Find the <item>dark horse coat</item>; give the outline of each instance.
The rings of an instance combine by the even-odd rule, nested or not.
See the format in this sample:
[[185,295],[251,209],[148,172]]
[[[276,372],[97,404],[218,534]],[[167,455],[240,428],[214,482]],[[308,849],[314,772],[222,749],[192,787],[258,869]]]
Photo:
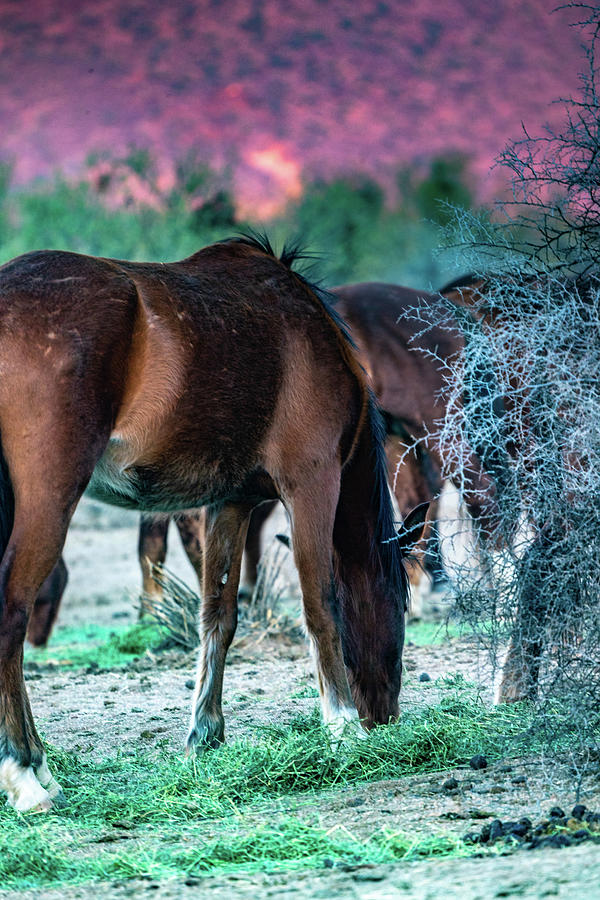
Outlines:
[[32,716],[22,674],[22,646],[35,596],[60,557],[70,518],[84,489],[105,502],[142,510],[168,512],[205,506],[207,511],[200,656],[187,746],[219,744],[224,736],[221,696],[225,654],[235,631],[240,564],[250,511],[266,499],[282,499],[291,518],[293,549],[302,587],[305,620],[314,651],[324,719],[337,739],[347,725],[382,723],[397,715],[407,582],[395,533],[382,444],[383,429],[354,350],[327,300],[291,269],[292,252],[276,259],[267,243],[242,238],[215,244],[180,262],[165,264],[124,262],[53,251],[33,252],[0,268],[0,434],[3,457],[0,484],[1,529],[0,598],[0,787],[17,809],[48,808],[61,790],[50,774]]

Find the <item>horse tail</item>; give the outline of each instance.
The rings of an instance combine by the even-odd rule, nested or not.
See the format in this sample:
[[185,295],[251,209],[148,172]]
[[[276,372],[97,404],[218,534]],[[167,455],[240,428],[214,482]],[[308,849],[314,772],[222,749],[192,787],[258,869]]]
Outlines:
[[[2,448],[0,435],[0,560],[3,560],[11,535],[13,529],[15,505],[13,488],[7,463]],[[4,599],[4,585],[0,583],[0,618],[2,614]],[[6,571],[3,566],[0,570],[0,579]]]
[[351,454],[342,468],[340,493],[335,518],[333,539],[336,604],[343,653],[354,701],[360,716],[367,726],[387,722],[398,714],[397,700],[401,682],[401,661],[404,638],[404,615],[408,604],[409,586],[393,516],[393,507],[387,479],[387,466],[384,448],[385,430],[383,419],[370,392],[367,392],[365,412],[360,422]]

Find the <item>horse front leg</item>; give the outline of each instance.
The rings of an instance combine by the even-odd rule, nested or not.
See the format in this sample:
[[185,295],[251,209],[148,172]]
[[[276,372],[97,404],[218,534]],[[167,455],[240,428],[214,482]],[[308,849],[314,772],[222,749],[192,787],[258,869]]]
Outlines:
[[190,726],[186,746],[188,753],[198,747],[215,747],[224,742],[224,719],[222,711],[222,695],[223,677],[226,655],[237,627],[237,595],[242,557],[251,507],[246,504],[226,504],[220,508],[206,508],[204,566],[199,628],[201,641]]
[[311,483],[305,480],[286,501],[292,524],[292,544],[301,587],[304,616],[316,669],[323,721],[334,742],[338,744],[347,732],[364,737],[357,710],[352,697],[342,651],[341,640],[335,617],[335,611],[339,606],[335,585],[332,554],[333,548],[333,529],[340,484],[340,470],[337,464],[316,473]]

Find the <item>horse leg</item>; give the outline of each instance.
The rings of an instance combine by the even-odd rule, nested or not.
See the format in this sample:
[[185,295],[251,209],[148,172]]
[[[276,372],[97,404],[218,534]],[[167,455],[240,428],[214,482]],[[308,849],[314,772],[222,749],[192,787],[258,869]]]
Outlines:
[[203,511],[198,513],[189,513],[178,515],[175,519],[175,523],[178,529],[184,550],[196,574],[201,590],[203,578],[203,550],[205,538],[205,513]]
[[17,504],[12,536],[0,566],[0,583],[3,601],[0,605],[0,790],[7,792],[9,804],[20,811],[49,809],[60,793],[60,787],[49,771],[42,743],[35,726],[23,677],[23,646],[29,616],[40,587],[60,555],[65,538],[68,519],[62,516],[58,505],[51,510],[38,503],[34,507]]
[[[41,586],[59,561],[71,517],[108,440],[109,426],[103,411],[96,408],[89,396],[77,407],[74,402],[79,399],[73,385],[68,395],[57,392],[55,383],[40,378],[36,385],[35,398],[39,406],[15,408],[13,415],[5,406],[2,424],[2,448],[4,459],[0,484],[0,502],[5,510],[15,500],[10,531],[0,564],[0,790],[7,793],[9,803],[20,811],[49,809],[61,789],[49,772],[42,743],[35,727],[23,676],[23,648],[29,617]],[[88,412],[88,417],[73,415],[73,407]]]
[[352,697],[343,658],[340,636],[334,616],[337,600],[334,584],[332,552],[334,524],[340,486],[340,471],[337,465],[323,471],[310,482],[305,482],[285,501],[291,515],[293,552],[300,580],[305,623],[315,663],[324,723],[335,742],[339,742],[347,728],[358,734],[364,735]]
[[431,519],[437,512],[437,501],[434,499],[441,489],[442,482],[439,470],[433,463],[426,451],[419,447],[403,456],[406,446],[404,437],[391,434],[386,439],[386,451],[389,477],[401,520],[404,521],[412,509],[425,502],[430,502],[428,518],[420,538],[411,549],[404,562],[411,586],[408,618],[412,620],[423,618],[425,599],[431,590],[426,568],[426,556],[432,532]]
[[153,576],[153,570],[155,565],[164,563],[166,557],[168,529],[170,520],[168,516],[159,516],[143,513],[140,518],[140,523],[138,545],[138,556],[142,573],[142,593],[139,614],[140,619],[146,610],[146,601],[152,602],[152,598],[162,598],[162,589]]
[[537,538],[527,550],[518,564],[519,593],[516,617],[495,698],[495,703],[516,702],[523,700],[535,700],[537,693],[541,661],[545,643],[545,634],[548,611],[542,592],[543,579],[551,564],[552,540],[549,535],[539,534]]
[[61,601],[68,579],[68,571],[62,556],[42,585],[38,593],[29,622],[26,636],[32,645],[38,647],[44,647],[48,640],[58,613]]
[[423,563],[424,568],[431,579],[432,586],[432,590],[438,590],[442,591],[447,588],[448,580],[444,567],[438,522],[439,518],[439,500],[437,497],[430,502],[430,523],[429,532],[426,542]]
[[243,552],[251,506],[244,504],[227,504],[221,507],[205,509],[205,558],[199,628],[201,641],[190,726],[186,744],[188,753],[198,745],[215,747],[224,742],[224,721],[221,704],[225,658],[237,626],[237,594]]
[[258,568],[261,552],[261,535],[264,524],[277,504],[269,500],[255,508],[251,514],[246,541],[243,570],[239,589],[240,597],[249,600],[252,596],[256,585]]

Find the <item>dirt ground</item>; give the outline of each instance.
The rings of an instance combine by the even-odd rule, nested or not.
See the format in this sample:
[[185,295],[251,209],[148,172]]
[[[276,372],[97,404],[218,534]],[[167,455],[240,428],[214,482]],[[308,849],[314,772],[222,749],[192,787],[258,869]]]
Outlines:
[[[7,894],[24,898],[43,895],[47,900],[144,896],[164,898],[195,896],[224,897],[277,896],[372,898],[449,898],[540,897],[600,898],[600,846],[589,845],[559,850],[520,851],[508,857],[400,863],[392,866],[298,872],[283,875],[235,875],[159,883],[143,881]],[[506,760],[480,771],[461,769],[322,793],[318,800],[294,799],[294,814],[326,827],[343,823],[360,836],[383,824],[415,834],[444,831],[462,834],[493,818],[516,820],[522,816],[541,817],[556,803],[568,809],[576,800],[600,811],[600,782],[591,778],[575,799],[572,776],[560,760],[534,761]],[[29,673],[28,686],[34,713],[42,733],[57,746],[99,756],[160,744],[180,754],[186,729],[194,668],[193,655],[179,654],[157,666],[145,659],[125,673],[47,671]],[[71,576],[59,622],[64,624],[135,622],[140,577],[136,552],[138,516],[84,501],[77,512],[64,552]],[[247,635],[233,644],[226,673],[224,710],[229,737],[244,734],[254,724],[285,723],[315,707],[315,698],[293,696],[315,682],[307,651],[302,642],[267,638],[259,642]],[[457,673],[482,683],[484,696],[491,701],[490,675],[468,639],[458,638],[437,646],[412,646],[410,639],[405,654],[406,676],[401,698],[402,708],[436,700],[435,677]],[[173,530],[167,565],[192,586],[195,578]],[[441,785],[452,773],[459,787],[449,794]],[[423,671],[431,676],[432,682],[418,680]],[[282,522],[273,522],[272,533]]]

